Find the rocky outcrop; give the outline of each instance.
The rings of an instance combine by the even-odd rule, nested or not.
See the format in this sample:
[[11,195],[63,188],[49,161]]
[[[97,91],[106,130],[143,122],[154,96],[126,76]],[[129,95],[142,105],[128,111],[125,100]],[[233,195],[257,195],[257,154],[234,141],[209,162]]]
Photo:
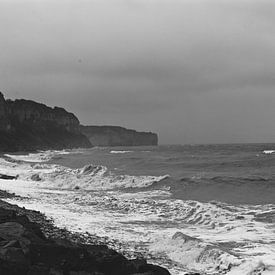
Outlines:
[[81,130],[83,134],[87,136],[87,137],[94,146],[136,146],[157,145],[158,143],[158,138],[157,134],[149,132],[139,132],[121,127],[117,126],[81,126]]
[[[139,259],[129,260],[121,254],[109,248],[105,245],[87,244],[76,243],[64,238],[52,238],[46,237],[42,231],[39,223],[30,221],[29,216],[33,218],[35,215],[42,216],[39,212],[27,210],[4,202],[0,200],[0,274],[11,275],[48,275],[52,274],[61,275],[128,275],[169,275],[170,273],[164,268],[150,264],[144,259]],[[6,195],[0,191],[1,197]]]
[[11,100],[5,100],[3,94],[0,92],[0,151],[18,151],[42,149],[58,149],[80,147],[90,147],[91,145],[88,139],[80,131],[80,125],[79,121],[75,115],[66,111],[65,109],[57,107],[52,108],[42,104],[29,100],[22,99],[13,101]]

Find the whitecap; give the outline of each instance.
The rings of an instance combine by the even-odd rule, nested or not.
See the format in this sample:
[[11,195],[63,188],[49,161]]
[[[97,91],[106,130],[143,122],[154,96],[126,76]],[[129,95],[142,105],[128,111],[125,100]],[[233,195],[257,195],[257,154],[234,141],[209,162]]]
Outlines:
[[264,150],[263,153],[266,154],[271,154],[275,153],[275,150]]
[[66,155],[71,153],[70,151],[64,150],[59,151],[57,150],[49,150],[45,151],[40,151],[37,153],[32,153],[20,155],[18,154],[13,155],[11,154],[5,154],[5,156],[10,158],[14,160],[20,161],[31,162],[46,162],[50,160],[54,157],[60,155]]
[[109,152],[112,154],[120,154],[131,153],[134,151],[121,151],[117,150],[113,150]]

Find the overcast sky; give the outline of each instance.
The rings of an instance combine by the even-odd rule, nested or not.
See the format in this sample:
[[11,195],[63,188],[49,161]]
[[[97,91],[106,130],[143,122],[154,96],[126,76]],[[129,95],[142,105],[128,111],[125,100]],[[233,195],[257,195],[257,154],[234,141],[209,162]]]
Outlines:
[[256,0],[88,0],[0,0],[0,89],[7,98],[27,98],[42,102],[51,106],[61,106],[76,114],[83,124],[95,124],[119,125],[140,130],[149,130],[158,132],[161,143],[211,143],[250,142],[275,142],[275,0]]

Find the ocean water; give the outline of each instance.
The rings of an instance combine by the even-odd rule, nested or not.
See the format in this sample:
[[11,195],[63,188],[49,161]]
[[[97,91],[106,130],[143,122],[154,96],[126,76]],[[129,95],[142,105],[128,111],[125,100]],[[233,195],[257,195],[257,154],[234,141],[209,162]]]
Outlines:
[[192,271],[204,274],[228,274],[232,275],[275,274],[275,144],[243,144],[239,145],[193,145],[177,146],[96,148],[55,151],[47,151],[22,155],[7,155],[0,157],[0,173],[19,176],[17,180],[0,180],[0,189],[11,191],[23,197],[6,200],[30,209],[40,210],[53,219],[57,225],[76,232],[88,233],[105,239],[107,243],[130,257],[141,255],[148,258],[150,262],[160,264],[168,268],[173,275],[177,275]]

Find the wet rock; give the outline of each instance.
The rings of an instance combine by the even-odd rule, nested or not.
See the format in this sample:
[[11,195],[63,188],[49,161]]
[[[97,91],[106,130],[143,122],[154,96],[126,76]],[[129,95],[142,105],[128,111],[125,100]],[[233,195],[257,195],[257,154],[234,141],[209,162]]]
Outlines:
[[8,210],[6,209],[0,208],[0,223],[3,223],[11,220],[15,218],[16,216],[16,212],[12,210]]
[[[92,275],[130,275],[134,274],[153,275],[167,275],[171,274],[165,269],[148,263],[144,259],[130,260],[114,250],[110,249],[105,245],[93,245],[81,244],[82,239],[63,229],[59,229],[54,227],[50,227],[41,214],[11,205],[0,200],[0,274],[7,275]],[[45,237],[41,230],[40,226],[48,226],[49,235],[56,236],[51,239]],[[27,218],[36,219],[40,224],[32,222]]]
[[186,241],[184,242],[193,241],[200,242],[200,240],[196,238],[189,236],[181,232],[176,232],[172,237],[173,240],[180,239]]
[[41,181],[42,180],[40,176],[38,175],[40,174],[34,174],[31,176],[31,180],[34,181]]
[[13,176],[2,174],[0,174],[0,179],[11,180],[19,178],[18,177],[18,174],[17,176]]
[[130,261],[131,263],[134,267],[136,269],[135,274],[150,275],[168,275],[170,274],[166,269],[155,265],[150,264],[149,265],[145,259],[136,259]]
[[27,275],[28,271],[28,266],[17,262],[17,263],[9,261],[4,260],[0,258],[0,274],[7,275]]
[[25,265],[29,264],[28,263],[27,259],[24,254],[22,249],[20,248],[10,247],[6,247],[8,248],[0,248],[0,258],[3,260],[11,262],[19,263]]
[[33,265],[29,268],[28,275],[49,275],[50,271],[50,269],[48,267],[41,263],[39,263],[34,265]]

